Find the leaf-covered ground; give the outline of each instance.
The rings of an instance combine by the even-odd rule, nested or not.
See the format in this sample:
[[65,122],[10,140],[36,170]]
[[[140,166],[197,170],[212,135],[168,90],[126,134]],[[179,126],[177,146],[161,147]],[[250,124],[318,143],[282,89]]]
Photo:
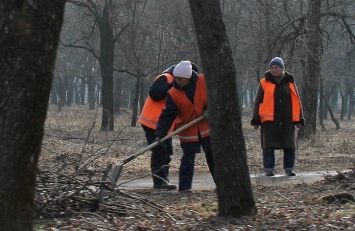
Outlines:
[[[102,174],[108,163],[117,163],[146,146],[144,134],[138,123],[136,127],[130,127],[131,113],[123,110],[121,115],[116,118],[114,132],[99,132],[101,117],[100,112],[88,111],[86,107],[71,107],[58,112],[56,108],[49,108],[40,161],[36,201],[36,230],[43,230],[298,230],[355,230],[354,219],[355,208],[352,201],[355,188],[355,174],[351,171],[344,174],[325,176],[324,180],[313,183],[291,184],[282,184],[269,186],[258,183],[253,185],[253,190],[258,212],[256,216],[239,218],[223,218],[218,216],[217,211],[218,202],[215,191],[195,191],[190,194],[180,194],[175,191],[160,191],[149,189],[129,191],[112,187],[105,188],[102,199],[99,194]],[[355,126],[352,121],[341,121],[341,130],[335,130],[335,125],[326,119],[327,131],[319,131],[313,141],[300,141],[297,156],[296,171],[338,170],[353,169],[355,161],[353,137]],[[244,114],[243,123],[250,173],[262,173],[262,161],[260,150],[259,132],[254,130],[249,124],[250,117]],[[121,178],[130,179],[149,175],[149,152],[126,164]],[[171,174],[177,174],[181,153],[178,140],[174,138],[174,154],[171,166]],[[196,162],[196,172],[209,174],[203,155],[198,155]],[[276,172],[282,172],[282,155],[278,152]]]

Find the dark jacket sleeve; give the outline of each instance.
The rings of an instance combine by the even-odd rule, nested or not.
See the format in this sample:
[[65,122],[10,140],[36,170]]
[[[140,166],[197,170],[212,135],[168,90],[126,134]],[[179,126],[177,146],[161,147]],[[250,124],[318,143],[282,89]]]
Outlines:
[[166,76],[162,76],[155,80],[154,82],[150,88],[149,92],[149,96],[155,101],[159,101],[166,98],[168,92],[172,86],[172,84],[170,84],[167,82],[167,78]]
[[259,84],[255,100],[253,109],[253,113],[251,123],[251,125],[261,125],[261,120],[259,114],[259,104],[263,102],[264,91],[260,83]]
[[176,105],[169,94],[168,92],[166,99],[166,105],[164,109],[163,109],[158,122],[155,134],[156,137],[160,137],[161,138],[167,135],[168,132],[173,123],[177,116],[178,110],[177,106]]

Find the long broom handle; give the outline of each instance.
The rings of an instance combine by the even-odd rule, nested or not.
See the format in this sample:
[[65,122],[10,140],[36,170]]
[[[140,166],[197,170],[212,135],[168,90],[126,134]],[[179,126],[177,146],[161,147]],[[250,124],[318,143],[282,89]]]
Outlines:
[[171,133],[159,140],[161,141],[156,141],[142,149],[136,153],[131,155],[118,164],[123,165],[127,163],[138,156],[143,154],[148,151],[157,146],[161,143],[167,140],[173,136],[177,134],[191,126],[197,123],[205,118],[205,115],[203,115],[193,120],[188,123],[177,129]]

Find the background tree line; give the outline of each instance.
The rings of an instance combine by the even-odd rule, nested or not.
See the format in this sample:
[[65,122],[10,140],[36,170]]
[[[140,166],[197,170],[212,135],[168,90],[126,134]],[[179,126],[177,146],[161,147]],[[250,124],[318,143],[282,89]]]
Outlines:
[[[171,65],[183,59],[188,59],[200,64],[201,60],[198,51],[191,15],[187,1],[159,0],[112,1],[68,0],[66,6],[65,17],[51,98],[51,102],[63,106],[88,103],[90,110],[102,105],[104,111],[101,126],[103,130],[114,130],[113,115],[119,114],[122,107],[130,107],[133,111],[131,125],[134,126],[153,78]],[[336,124],[336,119],[332,115],[334,111],[339,112],[341,119],[353,117],[354,104],[353,43],[354,39],[353,26],[355,1],[335,1],[295,0],[291,1],[281,0],[264,1],[260,0],[224,0],[220,3],[237,73],[237,79],[241,103],[246,108],[251,107],[257,84],[267,67],[269,60],[275,56],[280,56],[285,60],[287,70],[295,74],[303,101],[305,113],[308,125],[305,129],[305,135],[309,136],[315,132],[317,109],[321,111],[319,118],[320,122],[330,114]]]
[[[338,127],[333,113],[341,96],[340,118],[352,117],[354,106],[353,62],[354,44],[354,1],[338,0],[293,0],[224,0],[218,5],[216,0],[175,1],[171,0],[125,0],[119,1],[67,0],[58,50],[56,50],[61,26],[64,1],[57,5],[47,3],[43,0],[23,1],[8,1],[0,4],[1,21],[0,54],[2,72],[0,112],[1,130],[0,135],[2,182],[0,197],[2,212],[0,216],[2,226],[6,229],[19,230],[32,230],[32,206],[35,184],[36,167],[39,155],[50,85],[52,84],[50,102],[55,103],[60,107],[88,103],[90,110],[102,106],[102,116],[101,131],[114,131],[114,115],[120,113],[120,108],[129,106],[133,111],[131,126],[135,124],[152,78],[169,66],[183,59],[189,59],[199,64],[208,81],[208,89],[212,89],[211,81],[215,81],[219,78],[228,78],[228,83],[234,82],[232,89],[224,93],[236,110],[224,106],[231,116],[224,121],[232,125],[227,136],[233,138],[220,141],[230,145],[234,148],[225,153],[222,146],[215,146],[216,154],[222,154],[221,159],[231,158],[226,167],[232,175],[228,180],[237,179],[236,185],[242,186],[238,194],[227,189],[225,182],[218,180],[224,178],[220,164],[216,166],[219,203],[219,213],[223,215],[251,215],[256,212],[252,196],[240,120],[242,106],[251,107],[256,87],[271,58],[275,56],[283,56],[288,71],[295,73],[301,93],[307,124],[302,134],[311,138],[316,133],[317,111],[321,125],[328,112]],[[211,102],[212,106],[217,104],[223,96],[217,95]],[[224,81],[218,81],[217,90],[223,93]],[[211,123],[211,134],[218,132],[217,124]],[[56,68],[52,82],[53,61],[56,56]],[[217,112],[210,120],[221,118],[222,112]],[[235,171],[238,166],[246,171]]]

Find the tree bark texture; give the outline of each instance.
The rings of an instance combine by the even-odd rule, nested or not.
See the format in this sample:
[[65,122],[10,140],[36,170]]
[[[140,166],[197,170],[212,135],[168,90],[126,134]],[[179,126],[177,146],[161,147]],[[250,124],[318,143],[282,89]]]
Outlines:
[[96,102],[95,93],[96,85],[95,80],[93,74],[89,74],[87,77],[88,91],[88,96],[89,110],[94,110],[95,108],[95,100]]
[[134,93],[133,108],[132,116],[131,121],[131,126],[136,126],[138,115],[138,105],[140,92],[141,80],[141,75],[138,75],[136,78],[135,89]]
[[37,165],[43,136],[43,130],[49,99],[57,48],[62,22],[65,0],[58,0],[54,2],[46,0],[22,0],[18,1],[10,0],[2,0],[0,6],[0,112],[0,230],[22,231],[33,230],[33,206],[35,191]]
[[193,17],[202,64],[207,83],[209,120],[210,124],[212,143],[212,149],[214,154],[215,166],[215,179],[217,187],[218,201],[218,211],[220,216],[230,216],[239,217],[245,215],[254,215],[257,209],[256,208],[252,190],[247,161],[245,143],[242,130],[241,115],[237,90],[236,75],[236,70],[234,65],[232,53],[227,36],[225,25],[222,19],[222,14],[218,0],[189,0],[190,6]]
[[114,131],[113,95],[113,73],[114,51],[114,37],[111,23],[110,18],[110,14],[107,1],[103,11],[103,15],[101,19],[98,24],[100,29],[100,42],[101,44],[100,63],[102,78],[102,102],[103,110],[102,119],[101,130],[106,131]]
[[320,23],[321,15],[320,17],[321,7],[321,0],[310,0],[309,3],[308,21],[307,24],[308,30],[307,34],[308,38],[307,43],[307,68],[306,66],[307,71],[304,79],[303,98],[303,105],[306,124],[304,128],[304,136],[308,138],[315,134],[316,134],[316,124],[318,100],[319,85],[320,73],[321,46],[320,29]]
[[120,77],[116,77],[116,79],[114,81],[114,114],[116,115],[120,115],[121,106],[122,102],[122,79]]

